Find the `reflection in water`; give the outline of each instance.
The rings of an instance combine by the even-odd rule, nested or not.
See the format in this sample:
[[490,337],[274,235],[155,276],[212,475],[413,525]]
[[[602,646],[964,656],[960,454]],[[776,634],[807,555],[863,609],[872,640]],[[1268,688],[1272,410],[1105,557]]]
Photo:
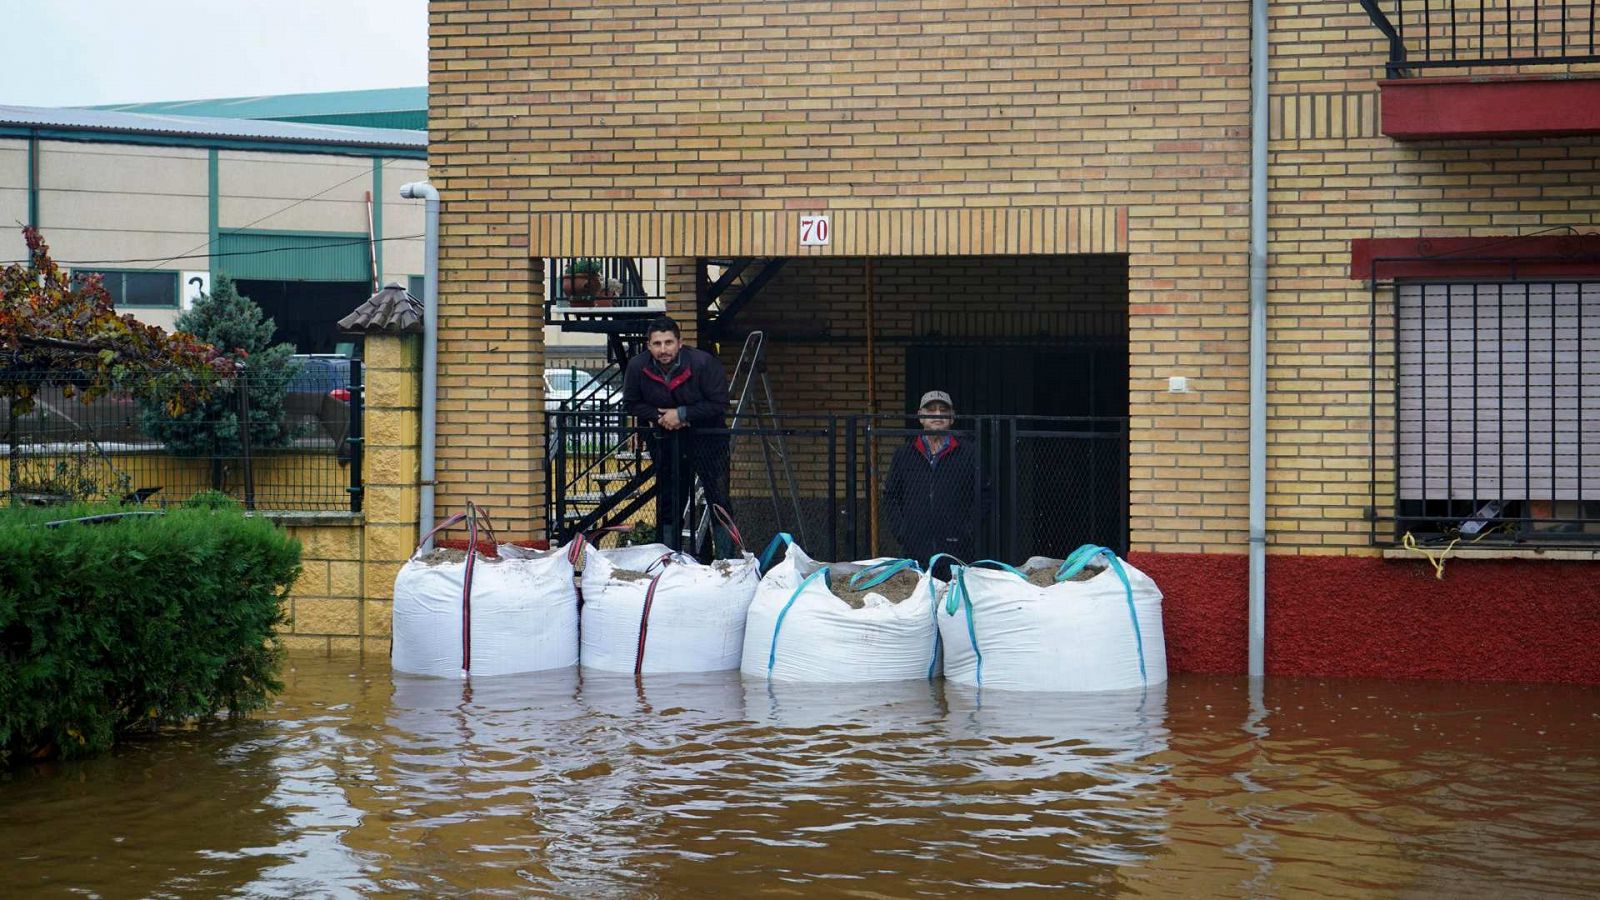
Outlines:
[[752,893],[959,897],[985,888],[1062,889],[1107,896],[1287,896],[1574,895],[1600,891],[1600,691],[1566,687],[1276,680],[1252,688],[1245,679],[1180,678],[1147,692],[1071,695],[1017,694],[922,682],[862,685],[769,684],[730,673],[634,677],[568,670],[463,682],[392,675],[382,665],[295,658],[287,693],[262,720],[139,741],[100,761],[20,770],[0,779],[0,893],[79,892],[102,897],[179,895],[312,896],[480,893],[493,896],[740,896]]

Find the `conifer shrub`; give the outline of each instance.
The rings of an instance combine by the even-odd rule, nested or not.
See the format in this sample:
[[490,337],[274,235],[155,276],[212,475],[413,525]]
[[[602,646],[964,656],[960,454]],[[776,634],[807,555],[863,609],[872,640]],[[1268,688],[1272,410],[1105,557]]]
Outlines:
[[216,347],[225,360],[244,366],[244,374],[223,389],[176,412],[167,393],[157,391],[141,401],[140,427],[145,433],[162,441],[173,454],[186,457],[232,457],[242,452],[238,390],[248,390],[249,439],[253,451],[289,446],[298,435],[286,420],[285,405],[288,386],[301,367],[294,357],[295,346],[287,343],[271,344],[277,326],[251,299],[238,293],[232,280],[222,274],[211,293],[203,295],[175,321],[175,329]]
[[46,528],[46,522],[120,511],[101,506],[0,509],[0,765],[49,756],[82,757],[106,751],[120,735],[226,714],[235,717],[262,708],[282,686],[277,677],[282,651],[274,630],[283,623],[282,602],[300,570],[300,545],[268,520],[246,516],[227,499],[206,495],[181,508],[94,524],[78,523]]

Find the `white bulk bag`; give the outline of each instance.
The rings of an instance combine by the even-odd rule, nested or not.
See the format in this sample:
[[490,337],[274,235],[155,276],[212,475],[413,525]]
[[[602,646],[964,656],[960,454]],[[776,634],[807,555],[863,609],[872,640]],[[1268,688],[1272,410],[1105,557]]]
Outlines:
[[[440,552],[419,553],[403,566],[394,583],[392,667],[399,672],[446,677],[468,675],[487,676],[546,670],[575,665],[578,659],[578,614],[572,564],[565,551],[531,551],[504,545],[497,560],[469,550],[465,558],[454,562]],[[467,517],[459,514],[443,523],[436,532]],[[475,530],[468,547],[476,547]],[[466,591],[470,565],[471,588]]]
[[746,613],[760,577],[757,561],[752,554],[702,565],[691,556],[673,552],[659,544],[607,550],[590,547],[583,555],[581,633],[581,666],[602,671],[638,673],[723,671],[739,667]]
[[784,559],[763,576],[749,610],[740,669],[744,674],[782,681],[845,683],[927,679],[937,674],[936,644],[938,635],[933,605],[942,594],[944,584],[921,572],[914,594],[897,604],[877,592],[865,595],[863,608],[853,608],[832,591],[830,579],[844,580],[873,566],[900,561],[879,559],[829,565],[814,561],[790,542]]
[[[1034,557],[1020,571],[1007,566],[997,569],[967,566],[955,570],[946,603],[941,604],[937,623],[943,639],[945,678],[956,683],[1006,690],[1039,691],[1103,691],[1140,688],[1167,680],[1160,590],[1150,578],[1106,548],[1086,544],[1065,561]],[[1081,569],[1096,573],[1087,581],[1058,580],[1046,588],[1029,583],[1028,573],[1059,567],[1058,579],[1069,578]]]

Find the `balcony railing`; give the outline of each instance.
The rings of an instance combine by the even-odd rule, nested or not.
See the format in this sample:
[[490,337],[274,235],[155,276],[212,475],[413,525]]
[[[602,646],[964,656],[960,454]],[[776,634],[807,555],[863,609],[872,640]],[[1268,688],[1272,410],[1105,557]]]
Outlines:
[[559,257],[547,260],[550,286],[548,311],[554,309],[601,307],[634,308],[660,306],[664,303],[664,288],[662,268],[658,259],[648,261],[625,257]]
[[1361,6],[1389,43],[1388,75],[1392,78],[1405,77],[1427,69],[1464,69],[1566,65],[1600,61],[1595,0],[1390,0],[1359,0]]

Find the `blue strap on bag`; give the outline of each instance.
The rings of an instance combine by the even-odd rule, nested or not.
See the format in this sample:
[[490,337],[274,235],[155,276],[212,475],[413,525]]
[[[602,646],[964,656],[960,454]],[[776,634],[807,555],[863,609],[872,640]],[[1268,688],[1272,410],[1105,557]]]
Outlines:
[[1058,569],[1055,578],[1058,583],[1066,580],[1079,572],[1097,557],[1104,556],[1108,559],[1110,567],[1115,573],[1125,588],[1127,606],[1133,631],[1134,640],[1138,653],[1139,668],[1142,682],[1148,684],[1145,657],[1142,644],[1142,636],[1130,581],[1120,560],[1114,551],[1100,545],[1086,544],[1074,550]]
[[769,678],[775,665],[777,642],[784,621],[790,609],[809,585],[819,577],[827,579],[829,570],[825,565],[804,578],[799,584],[781,610],[776,620],[769,650],[769,656],[767,671]]
[[862,590],[877,586],[887,581],[896,574],[909,568],[921,574],[922,568],[914,559],[900,558],[877,563],[853,574],[847,582],[852,590]]
[[794,541],[792,535],[786,532],[778,532],[761,555],[758,561],[758,571],[764,574],[771,565],[780,546],[786,548],[793,545]]

